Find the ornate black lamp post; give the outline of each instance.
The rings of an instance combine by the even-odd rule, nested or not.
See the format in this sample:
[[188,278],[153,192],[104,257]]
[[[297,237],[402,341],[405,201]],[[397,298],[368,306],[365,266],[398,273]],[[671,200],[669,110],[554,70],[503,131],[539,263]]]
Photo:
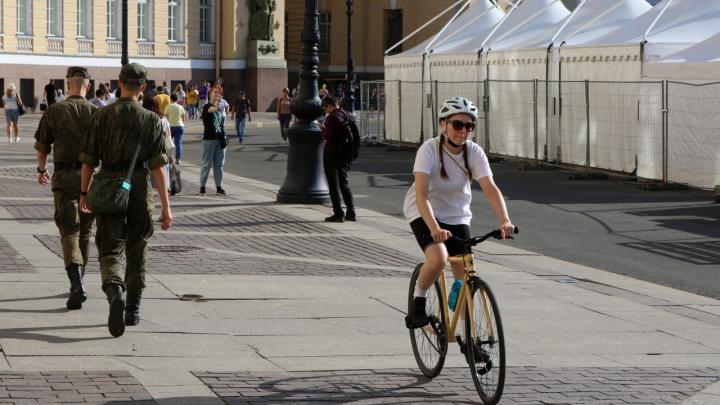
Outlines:
[[121,7],[122,29],[121,60],[121,65],[129,64],[128,47],[128,0],[122,0]]
[[325,202],[329,199],[322,162],[324,143],[319,125],[316,119],[322,115],[321,101],[318,94],[318,81],[319,75],[317,70],[319,62],[318,50],[319,36],[318,11],[318,0],[305,0],[305,15],[302,36],[302,54],[300,59],[299,90],[297,97],[292,101],[291,110],[298,120],[287,130],[289,144],[289,148],[286,178],[277,195],[277,201],[283,203],[318,204]]
[[347,28],[347,64],[346,85],[345,100],[344,107],[346,111],[353,112],[354,110],[354,64],[352,58],[352,28],[353,0],[346,0]]

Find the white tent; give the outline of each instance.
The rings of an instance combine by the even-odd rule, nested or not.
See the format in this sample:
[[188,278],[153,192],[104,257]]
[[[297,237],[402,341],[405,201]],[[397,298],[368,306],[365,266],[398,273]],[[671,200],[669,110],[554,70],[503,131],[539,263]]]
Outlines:
[[[385,57],[386,95],[386,139],[405,142],[419,142],[433,133],[435,121],[433,115],[436,107],[429,103],[429,97],[436,90],[431,87],[430,80],[438,80],[432,76],[429,53],[437,47],[451,47],[464,43],[493,25],[502,17],[503,13],[488,0],[473,0],[459,16],[447,24],[442,31],[409,50],[396,55]],[[474,68],[476,56],[471,60]]]
[[606,35],[590,39],[575,38],[567,43],[560,51],[563,80],[620,80],[624,81],[641,80],[643,75],[642,66],[644,62],[655,60],[681,50],[706,39],[720,31],[720,1],[682,0],[664,0],[643,14]]
[[645,64],[644,68],[644,72],[648,78],[676,80],[709,81],[720,81],[720,33],[713,36],[697,44],[680,51],[673,54]]

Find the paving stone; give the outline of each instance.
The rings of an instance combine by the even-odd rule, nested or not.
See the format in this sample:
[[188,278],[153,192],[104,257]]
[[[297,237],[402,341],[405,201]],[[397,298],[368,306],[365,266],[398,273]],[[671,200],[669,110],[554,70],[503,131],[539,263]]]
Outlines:
[[35,273],[35,271],[28,261],[8,243],[6,239],[0,237],[0,273],[14,273],[18,272],[25,273]]
[[[16,405],[27,404],[79,403],[86,404],[134,403],[138,401],[149,404],[156,404],[150,395],[140,383],[126,372],[69,372],[65,374],[56,372],[50,373],[21,373],[8,371],[0,373],[0,404],[12,404]],[[9,386],[8,382],[15,383]],[[65,381],[60,384],[59,380]]]
[[[415,370],[402,369],[388,370],[366,370],[334,372],[302,372],[281,374],[244,372],[230,373],[194,372],[196,376],[228,404],[267,402],[322,403],[346,403],[350,397],[353,403],[374,404],[390,402],[401,403],[414,403],[418,402],[439,403],[477,402],[479,399],[466,368],[445,368],[438,377],[429,380]],[[619,404],[646,404],[678,403],[706,387],[720,380],[720,371],[712,368],[689,370],[680,370],[699,379],[692,382],[676,379],[666,384],[667,393],[657,392],[655,384],[643,380],[649,375],[672,380],[677,369],[656,368],[652,369],[642,368],[592,369],[586,368],[541,369],[526,367],[513,367],[508,369],[502,404],[594,404],[598,403]],[[632,384],[594,384],[590,387],[583,383],[589,375],[601,375],[609,380],[618,379]],[[546,384],[539,385],[533,380],[542,376]]]

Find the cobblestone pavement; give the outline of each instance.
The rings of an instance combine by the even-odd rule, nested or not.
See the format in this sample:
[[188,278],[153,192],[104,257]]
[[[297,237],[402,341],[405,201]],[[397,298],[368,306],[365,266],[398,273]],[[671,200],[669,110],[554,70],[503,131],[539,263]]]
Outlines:
[[[467,369],[463,368],[445,368],[436,379],[427,379],[416,370],[402,369],[368,370],[325,372],[298,372],[281,374],[265,373],[194,373],[228,404],[288,402],[295,403],[360,403],[365,404],[388,403],[477,403],[479,399]],[[606,368],[572,368],[542,369],[526,367],[508,368],[502,404],[676,404],[720,379],[720,369]]]
[[31,273],[35,271],[25,258],[9,245],[6,239],[0,237],[0,273],[13,273],[18,272],[25,273],[29,272]]
[[129,403],[147,405],[156,403],[142,385],[126,371],[65,372],[52,372],[20,373],[0,371],[0,404],[28,405],[33,404],[129,404]]

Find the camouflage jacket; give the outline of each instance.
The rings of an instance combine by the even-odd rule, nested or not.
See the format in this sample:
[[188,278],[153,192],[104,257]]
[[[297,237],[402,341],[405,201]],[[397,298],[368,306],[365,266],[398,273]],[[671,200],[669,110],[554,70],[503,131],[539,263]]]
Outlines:
[[167,164],[168,160],[165,149],[164,134],[160,117],[154,113],[143,108],[139,103],[129,98],[122,98],[117,101],[100,109],[92,116],[89,128],[83,140],[80,156],[80,161],[95,167],[103,162],[113,164],[129,163],[132,159],[139,142],[141,146],[137,162],[146,161],[149,169],[154,169]]
[[[98,108],[79,96],[72,96],[61,102],[50,105],[43,115],[35,135],[36,141],[34,146],[37,151],[48,154],[53,153],[53,161],[64,163],[78,162],[81,150],[81,145],[83,137],[87,131],[91,117]],[[63,188],[79,188],[79,176],[72,171],[61,171],[55,170],[53,175],[52,184],[52,189]]]

